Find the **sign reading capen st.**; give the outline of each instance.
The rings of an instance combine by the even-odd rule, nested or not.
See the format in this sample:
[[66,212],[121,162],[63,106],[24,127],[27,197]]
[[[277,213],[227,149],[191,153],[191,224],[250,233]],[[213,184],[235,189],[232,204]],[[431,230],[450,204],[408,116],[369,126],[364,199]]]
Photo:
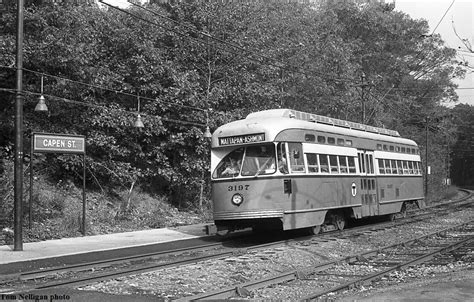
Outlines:
[[83,136],[62,134],[45,134],[33,133],[33,153],[47,153],[51,152],[58,153],[68,153],[85,154],[85,137]]
[[265,134],[263,133],[259,133],[257,134],[241,135],[237,136],[223,137],[219,138],[219,145],[222,146],[230,145],[243,144],[260,142],[265,141]]

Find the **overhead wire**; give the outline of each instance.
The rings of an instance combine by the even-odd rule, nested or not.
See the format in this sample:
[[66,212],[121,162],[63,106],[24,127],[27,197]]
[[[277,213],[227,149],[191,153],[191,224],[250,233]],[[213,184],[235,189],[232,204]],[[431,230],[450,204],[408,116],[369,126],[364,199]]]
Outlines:
[[[451,8],[455,2],[457,0],[453,0],[449,7],[446,10],[436,26],[430,35],[424,35],[420,37],[427,38],[431,38],[434,34],[446,15]],[[411,62],[415,62],[420,54],[423,53],[423,49],[420,49],[420,50],[413,59],[408,62],[407,64],[409,64]],[[426,53],[419,61],[421,62],[416,65],[419,66],[423,60],[427,57],[427,55]],[[389,91],[394,90],[398,90],[398,88],[393,88],[393,87],[388,90]],[[384,98],[383,96],[382,101]]]
[[[73,80],[45,73],[32,70],[23,67],[23,70],[34,73],[40,75],[51,77],[56,79],[63,80],[82,85],[87,86],[105,91],[113,92],[114,93],[132,97],[137,97],[137,94],[134,94],[121,91],[114,90],[106,87],[100,86],[95,85],[83,82]],[[151,98],[140,95],[140,99],[149,100],[149,101],[158,102],[171,105],[194,110],[203,111],[207,111],[204,109],[187,105],[178,104],[161,100],[157,98]],[[0,66],[1,68],[5,66]]]
[[[66,98],[48,94],[44,93],[45,92],[41,93],[25,90],[23,88],[22,92],[27,94],[39,96],[42,95],[49,98],[53,99],[57,99],[67,103],[89,107],[97,108],[100,109],[104,109],[132,114],[140,114],[145,117],[149,117],[158,119],[161,121],[163,121],[175,123],[187,125],[192,125],[202,127],[207,125],[200,123],[175,119],[159,116],[151,115],[143,112],[143,111],[139,112],[135,112],[123,109],[117,108],[113,108],[105,106],[73,100]],[[16,93],[17,91],[16,89],[0,88],[0,91],[3,91],[12,93]]]
[[[310,77],[315,75],[326,80],[330,80],[338,82],[354,82],[354,79],[350,78],[328,77],[325,73],[314,71],[305,72],[300,70],[299,67],[288,64],[267,56],[253,52],[233,43],[231,43],[215,37],[207,33],[193,29],[193,32],[199,35],[204,36],[217,42],[216,46],[223,50],[238,56],[242,55],[243,52],[248,55],[252,55],[261,59],[269,61],[267,65],[283,70],[304,75]],[[162,28],[176,34],[190,39],[201,44],[207,44],[207,41],[173,29],[169,27],[141,17],[128,11],[108,3],[103,0],[98,1],[110,7],[142,21]],[[159,17],[164,17],[153,10],[150,10],[138,4],[130,2],[132,4]],[[262,64],[262,61],[248,56],[245,58],[257,63]],[[242,52],[237,52],[228,48],[229,46]],[[173,23],[182,25],[182,23],[178,21],[173,20]],[[189,29],[190,27],[186,25],[183,25]],[[224,45],[225,46],[219,45],[219,43]]]
[[434,29],[431,35],[433,35],[436,30],[441,23],[448,12],[451,8],[455,2],[457,0],[453,0],[449,7],[448,7],[443,15]]
[[[192,27],[162,15],[154,11],[132,2],[128,1],[128,2],[155,15],[179,25],[187,28],[194,32],[225,45],[238,49],[247,53],[253,54],[253,53],[235,44],[224,41],[205,32],[199,31]],[[175,30],[166,26],[142,18],[136,15],[115,6],[109,4],[101,0],[98,0],[104,4],[141,20],[155,25],[177,34],[183,36],[196,40],[201,43],[208,42],[193,37]],[[136,95],[124,92],[114,90],[90,84],[67,79],[50,75],[49,76],[62,79],[100,89],[134,97],[136,97]],[[205,111],[205,109],[203,109],[191,106],[176,104],[160,100],[140,96],[140,98],[147,100],[171,104],[174,106],[178,106],[191,109]],[[257,54],[256,55],[264,59],[271,60],[281,64],[285,64],[263,55]],[[402,90],[402,88],[395,88],[391,87],[384,95],[382,99],[386,97],[391,90]],[[33,70],[24,69],[38,74],[45,74]],[[271,64],[270,65],[281,69],[284,67],[282,66]],[[442,17],[444,17],[454,1]],[[315,72],[319,77],[322,73]],[[332,80],[342,80],[333,78]],[[434,34],[436,27],[433,32]]]

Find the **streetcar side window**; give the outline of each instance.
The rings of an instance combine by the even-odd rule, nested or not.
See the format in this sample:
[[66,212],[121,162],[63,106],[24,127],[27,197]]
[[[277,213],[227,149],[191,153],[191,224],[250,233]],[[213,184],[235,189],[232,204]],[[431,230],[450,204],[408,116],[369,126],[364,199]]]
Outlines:
[[343,173],[348,173],[347,159],[346,156],[339,156],[340,172]]
[[412,161],[408,161],[409,173],[410,174],[414,174],[413,163]]
[[392,172],[392,174],[397,174],[397,169],[396,160],[391,160]]
[[318,157],[317,154],[313,153],[307,153],[306,156],[308,167],[308,172],[311,173],[319,173]]
[[392,172],[391,173],[392,169],[391,171],[390,160],[388,159],[383,160],[385,161],[385,170],[386,174],[391,174]]
[[403,171],[402,162],[401,160],[397,160],[397,168],[398,168],[397,170],[399,175],[403,175]]
[[382,159],[378,159],[379,171],[380,174],[385,174],[384,160]]
[[374,174],[374,170],[373,157],[371,154],[368,154],[368,157],[366,154],[368,166],[368,170],[367,172],[371,174]]
[[305,172],[304,160],[303,157],[302,148],[302,144],[300,143],[288,143],[289,148],[290,152],[290,167],[292,172],[296,172],[298,173]]
[[334,137],[328,137],[327,140],[328,144],[330,144],[335,145],[336,143],[336,141]]
[[286,144],[282,142],[279,142],[277,146],[277,156],[278,168],[280,172],[284,174],[289,174],[288,169],[286,149]]
[[336,155],[329,155],[329,159],[330,167],[331,167],[330,169],[331,173],[335,173],[335,174],[339,173],[338,164],[338,159]]
[[320,166],[321,170],[321,173],[329,173],[329,168],[328,155],[324,154],[320,154],[319,157]]
[[356,173],[356,171],[355,158],[351,156],[352,157],[348,157],[348,163],[349,169],[349,173],[354,174]]
[[406,161],[404,161],[402,162],[403,166],[403,173],[405,174],[409,174],[408,162]]
[[338,138],[337,139],[337,145],[342,146],[344,146],[344,139]]
[[314,142],[315,140],[315,135],[311,134],[305,134],[305,141],[308,142]]
[[361,173],[365,174],[366,172],[366,170],[364,155],[363,153],[358,153],[359,167],[360,174]]
[[324,144],[326,143],[326,139],[325,136],[318,136],[317,139],[318,143]]

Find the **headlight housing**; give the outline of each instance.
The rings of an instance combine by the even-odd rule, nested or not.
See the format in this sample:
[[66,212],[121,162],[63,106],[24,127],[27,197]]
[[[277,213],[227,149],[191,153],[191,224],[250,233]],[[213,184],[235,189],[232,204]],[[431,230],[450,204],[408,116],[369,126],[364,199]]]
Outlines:
[[237,193],[233,195],[231,201],[234,205],[240,206],[242,203],[244,199],[242,195],[238,193]]

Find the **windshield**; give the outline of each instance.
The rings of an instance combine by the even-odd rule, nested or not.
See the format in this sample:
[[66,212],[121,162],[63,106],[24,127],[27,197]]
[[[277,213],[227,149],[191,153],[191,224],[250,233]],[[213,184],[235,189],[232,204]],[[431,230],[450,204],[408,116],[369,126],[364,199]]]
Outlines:
[[251,146],[244,148],[242,147],[231,152],[223,158],[214,171],[212,177],[215,178],[226,178],[235,177],[239,175],[246,176],[255,176],[265,174],[271,174],[276,172],[276,167],[275,144],[264,144],[266,145],[255,146]]
[[275,146],[272,144],[265,144],[267,145],[254,146],[250,146],[246,148],[245,157],[242,166],[242,176],[254,176],[264,174],[270,174],[275,173],[276,169]]
[[218,165],[213,174],[213,178],[219,178],[234,177],[238,175],[240,171],[243,156],[244,152],[244,148],[239,148],[226,155]]

